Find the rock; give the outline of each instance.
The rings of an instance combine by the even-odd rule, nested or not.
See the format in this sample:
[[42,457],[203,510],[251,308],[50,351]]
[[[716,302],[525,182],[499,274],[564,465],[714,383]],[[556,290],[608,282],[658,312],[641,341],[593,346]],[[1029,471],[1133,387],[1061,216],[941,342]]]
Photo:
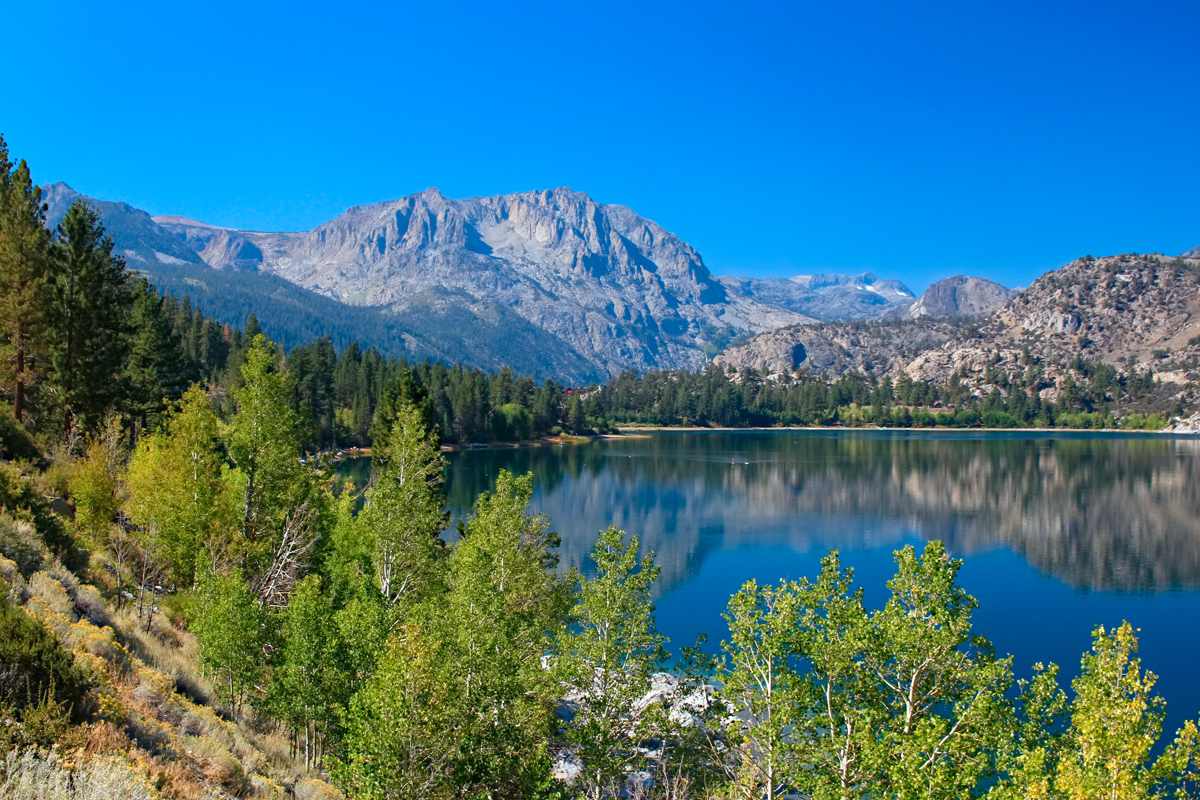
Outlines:
[[[944,383],[965,367],[969,384],[982,391],[987,374],[1001,371],[1011,377],[1023,376],[1029,365],[1041,365],[1057,388],[1068,372],[1062,368],[1078,355],[1089,361],[1116,365],[1120,372],[1166,371],[1162,353],[1181,364],[1193,364],[1200,356],[1200,272],[1193,265],[1155,255],[1128,254],[1101,258],[1086,257],[1042,276],[973,329],[912,360],[904,370],[915,379]],[[1184,385],[1197,379],[1194,371],[1177,374],[1174,382]]]
[[981,278],[960,275],[934,282],[904,313],[905,317],[912,319],[924,316],[981,316],[989,314],[998,309],[1015,296],[1016,292],[992,281]]
[[47,205],[46,225],[54,229],[75,202],[85,201],[99,213],[107,232],[114,240],[115,254],[124,258],[130,269],[139,269],[146,265],[169,264],[175,263],[200,265],[204,263],[198,254],[186,244],[154,222],[148,213],[124,203],[102,201],[79,194],[66,184],[61,182],[42,187],[42,200]]
[[1165,432],[1174,433],[1200,434],[1200,411],[1185,418],[1178,419],[1165,429]]

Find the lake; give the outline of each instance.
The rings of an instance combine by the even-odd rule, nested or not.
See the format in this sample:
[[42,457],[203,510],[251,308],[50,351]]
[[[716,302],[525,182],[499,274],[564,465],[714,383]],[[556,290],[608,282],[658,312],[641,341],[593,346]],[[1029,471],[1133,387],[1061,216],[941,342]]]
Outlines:
[[1065,432],[1026,433],[838,431],[665,432],[572,444],[450,452],[447,488],[452,513],[466,515],[477,493],[489,489],[500,469],[535,473],[534,509],[548,514],[561,538],[562,569],[577,565],[587,573],[595,533],[611,524],[637,534],[663,567],[656,598],[658,624],[676,652],[703,631],[713,647],[726,631],[720,615],[730,595],[749,577],[763,582],[817,575],[820,559],[835,547],[864,587],[869,608],[884,604],[894,549],[937,538],[964,561],[959,582],[980,601],[974,629],[992,640],[1000,653],[1013,653],[1018,675],[1028,675],[1034,661],[1059,662],[1066,680],[1075,675],[1095,624],[1116,625],[1126,619],[1139,628],[1143,665],[1161,675],[1157,690],[1167,698],[1171,731],[1200,708],[1200,439]]

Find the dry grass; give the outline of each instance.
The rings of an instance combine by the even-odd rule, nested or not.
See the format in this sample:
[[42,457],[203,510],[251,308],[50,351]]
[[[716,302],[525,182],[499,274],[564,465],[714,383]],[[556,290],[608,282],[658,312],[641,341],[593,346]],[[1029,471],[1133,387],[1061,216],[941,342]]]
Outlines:
[[[52,564],[23,581],[15,562],[0,559],[0,574],[9,586],[0,586],[30,614],[46,622],[92,681],[89,702],[90,723],[74,730],[58,744],[58,755],[25,752],[14,755],[11,785],[0,783],[0,797],[21,800],[89,800],[100,795],[79,794],[75,784],[89,792],[105,790],[104,800],[126,797],[201,800],[222,797],[287,798],[291,787],[310,800],[336,800],[342,796],[330,785],[312,779],[292,754],[287,737],[273,724],[256,725],[252,717],[236,725],[210,704],[211,687],[197,671],[199,656],[195,638],[157,613],[148,625],[131,604],[114,611],[94,587],[84,584],[59,564]],[[71,753],[77,764],[66,761],[61,753]],[[128,786],[113,784],[120,777]]]

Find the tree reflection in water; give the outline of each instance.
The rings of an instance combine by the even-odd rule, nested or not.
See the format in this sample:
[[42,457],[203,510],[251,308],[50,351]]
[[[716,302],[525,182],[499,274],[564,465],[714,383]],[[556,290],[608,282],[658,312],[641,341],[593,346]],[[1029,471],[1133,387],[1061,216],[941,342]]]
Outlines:
[[571,445],[481,450],[451,454],[447,489],[454,514],[465,514],[477,493],[488,489],[500,468],[536,474],[535,506],[549,515],[562,538],[562,564],[585,566],[596,532],[611,524],[640,533],[644,547],[654,550],[663,568],[659,592],[694,574],[712,551],[751,545],[781,545],[801,552],[884,548],[912,538],[941,539],[958,555],[966,556],[998,548],[1012,549],[1036,568],[1076,588],[1133,591],[1200,588],[1200,440],[1068,433],[1008,434],[847,432],[664,433]]

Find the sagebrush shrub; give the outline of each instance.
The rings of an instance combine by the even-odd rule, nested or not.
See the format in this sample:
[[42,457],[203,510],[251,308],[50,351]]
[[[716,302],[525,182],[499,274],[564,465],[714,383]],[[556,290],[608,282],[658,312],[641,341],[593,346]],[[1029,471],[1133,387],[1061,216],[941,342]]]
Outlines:
[[13,750],[0,763],[0,797],[11,800],[159,800],[160,795],[150,784],[144,770],[123,758],[113,755],[92,757],[73,769],[60,763],[56,753],[30,748],[23,751]]

